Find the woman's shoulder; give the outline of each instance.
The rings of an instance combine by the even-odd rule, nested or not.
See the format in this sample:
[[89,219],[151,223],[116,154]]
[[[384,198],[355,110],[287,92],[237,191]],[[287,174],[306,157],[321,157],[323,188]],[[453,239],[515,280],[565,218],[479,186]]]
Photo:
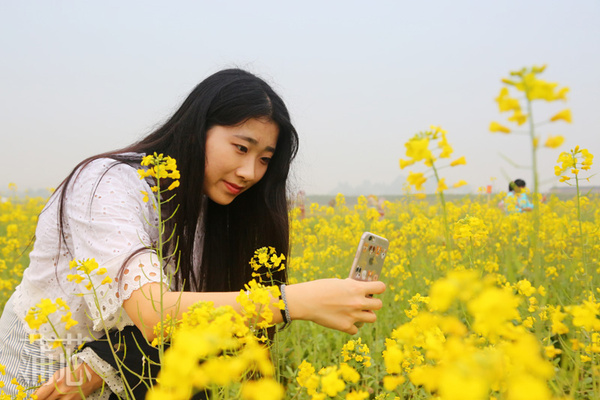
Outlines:
[[115,155],[115,157],[102,157],[94,159],[79,168],[79,172],[82,173],[86,171],[100,171],[105,172],[117,167],[127,167],[131,169],[137,170],[140,166],[141,161],[144,156],[144,153],[124,153]]
[[67,186],[67,193],[69,198],[90,197],[98,198],[101,194],[113,197],[120,194],[125,195],[129,195],[132,193],[139,195],[140,190],[145,191],[149,190],[146,180],[141,180],[138,171],[143,154],[127,153],[125,157],[118,157],[116,159],[105,157],[95,159],[81,166],[76,170]]
[[135,182],[139,181],[139,175],[137,171],[140,167],[140,162],[145,154],[131,153],[127,153],[122,155],[117,155],[117,158],[103,157],[94,159],[78,168],[73,177],[73,182],[84,182],[88,183],[93,182],[97,185],[102,180],[107,179],[111,181],[115,179],[118,181],[129,181],[133,180]]

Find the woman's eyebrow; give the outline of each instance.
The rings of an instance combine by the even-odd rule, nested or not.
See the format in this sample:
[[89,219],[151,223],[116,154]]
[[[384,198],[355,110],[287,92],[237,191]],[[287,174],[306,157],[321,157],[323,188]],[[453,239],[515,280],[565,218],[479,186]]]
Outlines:
[[[254,145],[258,145],[259,144],[257,140],[251,137],[245,136],[246,135],[235,134],[233,136],[246,141]],[[275,148],[270,146],[266,146],[264,151],[268,151],[273,153],[275,152]]]

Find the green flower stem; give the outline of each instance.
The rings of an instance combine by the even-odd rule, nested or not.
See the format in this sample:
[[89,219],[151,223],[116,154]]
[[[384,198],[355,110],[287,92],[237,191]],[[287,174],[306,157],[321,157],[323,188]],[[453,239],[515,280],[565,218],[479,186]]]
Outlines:
[[[66,361],[70,373],[74,381],[74,382],[78,382],[78,378],[75,376],[75,372],[73,368],[73,366],[68,355],[66,348],[62,342],[60,342],[60,346]],[[53,331],[57,339],[59,336],[57,330],[54,325],[48,317],[48,322]],[[77,385],[77,388],[78,392],[82,399],[86,398],[82,390],[81,385]]]
[[[448,265],[450,268],[451,262],[451,246],[449,226],[448,220],[447,209],[444,195],[442,191],[438,191],[439,196],[442,207],[444,226],[445,241],[448,259]],[[437,182],[439,186],[440,179],[434,162],[432,162],[432,168]]]
[[[529,124],[529,134],[532,146],[532,165],[534,184],[534,195],[537,196],[539,189],[539,185],[537,165],[537,147],[535,144],[535,126],[533,122],[533,118],[531,101],[529,99],[528,90],[527,92],[527,116]],[[534,198],[534,203],[535,205],[536,198]]]
[[540,213],[539,190],[539,181],[537,163],[537,149],[535,137],[535,126],[533,122],[533,117],[531,101],[529,98],[529,89],[525,84],[525,91],[527,103],[527,116],[529,124],[529,131],[532,153],[532,169],[534,185],[533,200],[533,218],[534,228],[532,234],[532,239],[533,267],[536,272],[538,282],[541,278],[541,256],[538,248],[540,225]]
[[470,267],[473,268],[474,250],[473,242],[473,238],[471,235],[469,238],[470,249],[469,254],[469,259]]
[[[156,165],[157,171],[156,184],[158,189],[157,194],[158,231],[158,242],[156,250],[159,264],[160,280],[162,283],[164,274],[163,267],[163,236],[164,228],[162,218],[162,192],[160,184],[160,166]],[[164,332],[165,328],[164,319],[164,309],[163,305],[164,291],[163,285],[161,283],[160,288],[160,334],[158,343],[159,357],[161,364],[164,356]]]
[[[588,275],[587,266],[587,259],[586,255],[583,231],[581,214],[580,191],[578,175],[576,173],[575,177],[576,187],[577,213],[577,217],[579,229],[579,234],[581,250],[581,254],[583,265],[587,275]],[[577,168],[577,165],[574,166]]]
[[[88,278],[92,287],[92,291],[96,308],[99,310],[99,314],[105,333],[110,348],[114,355],[116,360],[118,360],[115,353],[114,346],[111,340],[109,332],[107,328],[101,311],[101,307],[98,299],[98,294],[95,287],[93,286],[92,281],[90,274],[86,272]],[[131,397],[129,397],[133,392],[133,390],[126,379],[122,379],[122,383],[126,386],[125,392],[128,399]],[[117,362],[118,371],[120,376],[124,376],[123,365],[125,365],[121,362]]]
[[581,365],[581,359],[580,352],[578,349],[577,355],[576,353],[574,358],[575,362],[575,365],[573,369],[571,388],[571,393],[577,393],[579,388],[578,389],[580,379]]

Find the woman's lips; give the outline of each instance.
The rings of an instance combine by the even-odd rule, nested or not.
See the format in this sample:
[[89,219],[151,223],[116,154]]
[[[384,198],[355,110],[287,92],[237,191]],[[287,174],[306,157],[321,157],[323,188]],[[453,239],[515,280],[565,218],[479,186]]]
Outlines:
[[224,181],[224,183],[228,191],[233,194],[236,195],[238,194],[242,191],[243,187],[242,187],[226,181]]

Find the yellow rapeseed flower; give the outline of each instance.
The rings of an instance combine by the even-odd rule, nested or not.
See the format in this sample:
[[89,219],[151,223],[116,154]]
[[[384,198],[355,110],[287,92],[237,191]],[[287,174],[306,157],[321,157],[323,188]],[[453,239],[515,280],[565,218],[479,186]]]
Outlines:
[[61,317],[61,322],[66,322],[65,329],[68,330],[79,323],[78,321],[72,319],[72,313],[70,312],[69,312]]
[[345,390],[346,386],[345,382],[339,377],[339,371],[336,366],[332,366],[323,369],[319,371],[319,375],[321,375],[321,385],[322,391],[331,397],[335,397],[341,391]]
[[400,159],[399,162],[400,169],[404,169],[406,167],[414,164],[415,162],[415,160],[406,160]]
[[[141,162],[141,166],[151,168],[145,169],[138,169],[138,172],[140,179],[144,179],[148,177],[152,177],[156,179],[157,182],[163,179],[171,179],[172,181],[167,189],[169,191],[174,189],[179,186],[180,173],[177,168],[176,160],[169,156],[164,156],[162,153],[157,155],[156,151],[155,154],[144,156]],[[150,189],[154,192],[158,192],[160,188],[158,183]],[[145,191],[141,191],[144,196],[143,201],[148,202],[148,195]]]
[[426,182],[427,178],[425,178],[424,174],[419,172],[420,173],[417,173],[409,172],[409,175],[407,179],[407,182],[412,185],[415,186],[416,190],[422,190],[423,188],[423,184]]
[[169,186],[167,190],[171,191],[172,190],[180,186],[180,184],[179,180],[175,180],[177,181],[173,181]]
[[570,109],[566,109],[559,112],[550,118],[550,121],[554,121],[563,120],[569,123],[573,122],[572,121],[572,116],[571,111]]
[[518,99],[512,98],[509,95],[509,91],[506,87],[502,87],[499,96],[495,99],[498,104],[500,112],[513,111],[517,111],[521,109]]
[[448,187],[445,182],[445,178],[441,178],[438,182],[438,186],[436,192],[438,192],[438,193],[448,189]]
[[[589,170],[593,162],[593,155],[586,149],[581,149],[577,146],[568,152],[562,152],[559,156],[557,161],[558,165],[554,167],[555,175],[559,176],[568,171],[575,175],[578,175],[579,169],[585,170]],[[568,180],[568,177],[564,176],[560,181]]]
[[490,125],[489,130],[492,132],[498,132],[507,133],[507,134],[511,132],[512,131],[508,128],[502,125],[497,122],[494,121],[490,123]]
[[512,122],[516,122],[519,126],[520,125],[524,124],[527,120],[527,115],[523,114],[521,110],[515,110],[512,116],[507,119]]
[[67,275],[67,280],[70,281],[77,283],[81,283],[84,279],[84,277],[80,275],[76,274],[71,274]]
[[63,311],[68,311],[70,308],[66,302],[61,298],[57,298],[55,301],[58,308],[62,310]]
[[465,156],[463,156],[451,162],[450,165],[452,167],[460,165],[466,165],[466,160]]
[[279,400],[284,398],[285,391],[280,383],[273,379],[267,378],[253,381],[253,380],[248,381],[243,384],[241,394],[242,399],[251,400]]
[[520,317],[517,308],[520,302],[518,298],[508,291],[504,289],[494,288],[489,288],[484,290],[481,294],[468,303],[468,310],[474,316],[473,326],[473,330],[488,338],[493,342],[501,335],[507,334],[511,326],[511,321]]
[[518,292],[523,295],[529,297],[536,293],[536,289],[527,279],[523,279],[519,281],[518,281],[516,285],[515,286]]
[[383,385],[386,391],[392,391],[396,389],[399,385],[403,384],[406,380],[404,376],[400,376],[388,375],[383,378]]
[[410,158],[414,161],[420,161],[425,160],[425,161],[433,159],[432,153],[429,149],[429,138],[416,138],[416,137],[405,143],[406,151],[406,156]]
[[[312,366],[313,365],[305,360],[304,359],[298,367],[298,374],[296,380],[301,387],[306,387],[310,377],[315,374],[315,368]],[[316,385],[315,388],[316,390]]]
[[41,300],[41,302],[36,305],[38,307],[39,311],[38,311],[40,315],[47,316],[57,311],[57,307],[55,303],[54,303],[49,299],[46,298]]
[[370,397],[369,392],[361,390],[357,391],[351,391],[346,394],[345,400],[364,400],[369,398]]
[[549,136],[545,143],[545,147],[552,148],[556,148],[562,145],[565,141],[564,137],[560,135],[555,135],[557,136]]
[[588,300],[584,300],[583,304],[568,306],[565,308],[567,312],[573,316],[573,325],[577,327],[582,327],[589,332],[596,331],[600,331],[600,319],[597,318],[600,313],[600,303],[596,302],[591,296]]
[[592,164],[593,156],[587,149],[582,149],[581,152],[582,157],[583,155],[583,160],[581,163],[581,169],[585,170],[589,170]]
[[112,278],[111,277],[107,275],[101,282],[100,285],[108,284],[113,282]]

